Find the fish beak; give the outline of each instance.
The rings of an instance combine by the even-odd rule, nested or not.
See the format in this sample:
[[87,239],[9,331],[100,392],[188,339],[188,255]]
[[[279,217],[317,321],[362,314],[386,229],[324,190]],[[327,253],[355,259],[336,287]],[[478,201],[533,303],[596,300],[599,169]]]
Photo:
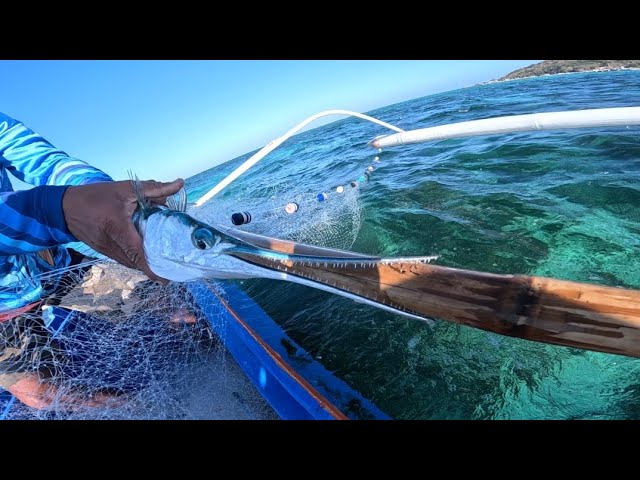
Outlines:
[[253,263],[266,265],[283,264],[301,266],[310,266],[319,263],[326,263],[335,266],[346,263],[364,263],[368,262],[377,263],[381,258],[373,256],[347,251],[307,245],[291,241],[278,239],[251,233],[231,228],[215,226],[234,242],[234,246],[225,250],[224,253]]
[[[388,295],[390,285],[385,282],[383,272],[397,267],[404,273],[407,265],[415,265],[431,261],[434,257],[416,257],[401,259],[387,259],[346,251],[306,245],[295,242],[263,236],[220,225],[207,225],[184,214],[159,212],[147,218],[144,238],[145,252],[155,252],[147,257],[150,268],[159,276],[181,282],[210,278],[214,279],[267,278],[291,281],[340,295],[387,310],[413,317],[424,319],[422,315],[411,314],[403,306]],[[166,231],[182,233],[175,235],[166,235]],[[407,275],[400,280],[413,277]],[[385,277],[395,281],[394,277]]]
[[236,242],[236,246],[225,251],[225,254],[249,264],[258,269],[270,272],[266,277],[283,279],[344,296],[359,302],[364,303],[405,316],[425,320],[419,309],[415,310],[407,307],[413,305],[416,295],[413,291],[408,297],[396,295],[399,286],[413,277],[412,270],[437,258],[436,256],[387,259],[353,252],[306,245],[295,242],[263,236],[225,227],[217,227]]

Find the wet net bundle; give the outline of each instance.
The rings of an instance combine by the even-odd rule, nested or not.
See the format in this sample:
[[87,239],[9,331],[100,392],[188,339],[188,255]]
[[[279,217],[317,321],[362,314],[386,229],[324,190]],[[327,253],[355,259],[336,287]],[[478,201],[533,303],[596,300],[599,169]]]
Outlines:
[[[153,283],[137,272],[113,263],[94,260],[64,272],[51,272],[46,276],[58,275],[58,293],[49,296],[42,307],[0,324],[0,338],[3,353],[1,362],[3,386],[9,387],[17,382],[37,382],[36,394],[32,396],[31,408],[19,403],[13,404],[7,419],[31,418],[218,418],[216,402],[194,402],[198,395],[205,395],[206,384],[203,379],[214,375],[217,388],[206,395],[213,399],[220,396],[227,368],[231,363],[207,322],[200,313],[187,289],[176,282],[163,287]],[[33,282],[50,280],[36,277]]]

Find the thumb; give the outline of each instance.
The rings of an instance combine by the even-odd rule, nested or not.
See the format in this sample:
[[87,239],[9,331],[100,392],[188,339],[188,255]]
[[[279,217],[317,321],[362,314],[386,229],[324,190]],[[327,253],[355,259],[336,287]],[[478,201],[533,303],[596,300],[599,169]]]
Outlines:
[[177,193],[184,185],[184,180],[179,178],[171,182],[159,182],[151,180],[142,182],[144,196],[148,198],[166,197]]

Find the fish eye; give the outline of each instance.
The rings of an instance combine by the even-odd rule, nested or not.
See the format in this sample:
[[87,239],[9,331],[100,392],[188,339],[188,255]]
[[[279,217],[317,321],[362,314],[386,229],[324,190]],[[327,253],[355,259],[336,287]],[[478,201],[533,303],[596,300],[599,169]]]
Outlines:
[[201,250],[209,249],[216,245],[220,241],[220,237],[213,234],[209,229],[203,228],[197,228],[192,234],[192,242],[195,247]]

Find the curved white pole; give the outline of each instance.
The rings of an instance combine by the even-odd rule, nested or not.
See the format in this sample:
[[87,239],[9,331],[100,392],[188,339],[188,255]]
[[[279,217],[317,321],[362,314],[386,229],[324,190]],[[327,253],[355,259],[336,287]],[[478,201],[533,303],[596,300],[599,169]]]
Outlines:
[[543,130],[636,125],[640,125],[640,107],[624,107],[620,108],[593,109],[562,112],[555,112],[521,115],[491,118],[450,124],[408,131],[376,138],[369,142],[373,147],[380,148],[398,145],[465,137],[527,131],[539,131]]
[[195,202],[195,206],[199,207],[227,186],[272,151],[297,132],[310,123],[324,116],[333,115],[343,115],[354,116],[362,119],[367,120],[397,132],[404,132],[402,129],[364,114],[359,113],[346,110],[328,110],[316,114],[308,118],[291,129],[282,136],[272,141],[247,160],[208,192]]

